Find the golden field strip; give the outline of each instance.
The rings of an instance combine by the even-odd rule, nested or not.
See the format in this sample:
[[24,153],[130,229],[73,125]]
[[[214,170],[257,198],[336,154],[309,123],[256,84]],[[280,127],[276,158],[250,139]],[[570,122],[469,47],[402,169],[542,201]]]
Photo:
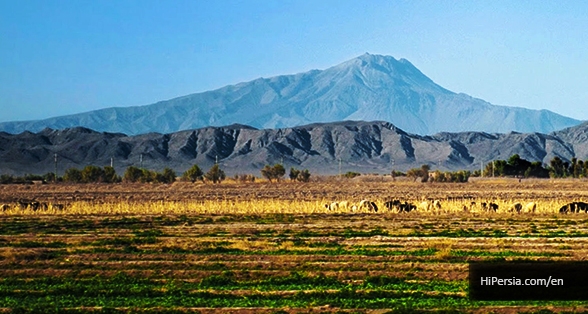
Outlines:
[[[557,210],[567,202],[588,200],[588,182],[580,180],[478,180],[463,184],[393,182],[386,178],[376,176],[357,180],[325,181],[306,183],[224,183],[220,185],[179,183],[168,185],[66,185],[0,186],[0,203],[10,203],[21,197],[54,204],[67,204],[64,210],[31,211],[12,208],[0,213],[0,311],[77,312],[179,312],[194,311],[204,313],[320,313],[324,312],[369,313],[436,311],[480,313],[587,312],[586,302],[474,302],[467,298],[467,262],[488,260],[583,261],[588,255],[588,214],[559,214]],[[441,199],[442,210],[401,214],[387,211],[382,204],[388,199],[400,199],[416,203],[428,199]],[[335,201],[358,202],[363,199],[374,200],[380,209],[377,213],[369,212],[329,211],[322,205]],[[472,202],[491,201],[499,205],[499,212],[464,211],[463,206]],[[537,202],[537,212],[516,214],[505,210],[514,202]]]

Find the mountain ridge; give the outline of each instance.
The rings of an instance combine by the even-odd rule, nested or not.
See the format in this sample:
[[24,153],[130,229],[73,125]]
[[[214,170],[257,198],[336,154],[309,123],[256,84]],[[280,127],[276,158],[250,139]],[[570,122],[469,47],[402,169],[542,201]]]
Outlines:
[[227,174],[250,173],[257,175],[263,166],[283,162],[286,167],[306,168],[316,174],[338,174],[340,160],[342,172],[353,171],[365,173],[389,173],[393,169],[404,171],[425,164],[431,165],[432,169],[449,170],[477,170],[482,164],[499,159],[505,160],[517,153],[524,159],[546,163],[556,156],[568,161],[573,158],[588,159],[588,123],[548,134],[532,133],[443,132],[430,135],[420,135],[407,132],[386,121],[340,121],[331,123],[316,123],[291,128],[269,129],[259,129],[244,125],[231,125],[223,127],[211,127],[168,133],[150,133],[130,136],[122,133],[101,132],[82,127],[55,130],[47,128],[36,133],[26,131],[19,134],[0,133],[0,174],[22,175],[28,173],[41,174],[54,171],[54,154],[58,154],[58,173],[63,174],[66,169],[74,167],[81,168],[90,164],[100,166],[110,165],[111,157],[118,173],[123,173],[126,167],[133,165],[160,171],[167,166],[181,173],[196,163],[202,168],[211,167],[217,160]]
[[386,120],[409,132],[419,134],[430,134],[443,131],[451,132],[470,131],[503,132],[511,131],[548,133],[578,124],[582,121],[559,115],[547,110],[533,110],[517,107],[497,106],[465,94],[452,92],[438,85],[406,59],[397,60],[389,56],[366,54],[325,69],[257,79],[223,87],[214,90],[191,94],[143,106],[115,107],[41,120],[0,123],[0,131],[19,133],[25,130],[37,132],[47,127],[58,129],[80,126],[102,131],[138,134],[153,132],[167,133],[210,126],[219,126],[238,123],[259,128],[277,128],[292,127],[317,122],[330,122],[346,120]]

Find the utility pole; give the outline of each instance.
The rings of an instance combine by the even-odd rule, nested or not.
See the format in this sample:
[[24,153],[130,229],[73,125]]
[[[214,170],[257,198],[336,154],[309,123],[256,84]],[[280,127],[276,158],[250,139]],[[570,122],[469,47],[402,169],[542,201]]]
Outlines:
[[54,181],[56,184],[57,180],[57,155],[55,152],[54,157]]
[[141,153],[140,156],[140,167],[142,170],[143,166],[143,153]]
[[492,160],[492,177],[494,177],[494,160]]
[[480,167],[481,170],[480,177],[483,177],[483,162],[481,162],[481,169]]
[[338,168],[339,172],[339,177],[341,177],[341,158],[339,158],[339,162],[338,166],[339,170]]

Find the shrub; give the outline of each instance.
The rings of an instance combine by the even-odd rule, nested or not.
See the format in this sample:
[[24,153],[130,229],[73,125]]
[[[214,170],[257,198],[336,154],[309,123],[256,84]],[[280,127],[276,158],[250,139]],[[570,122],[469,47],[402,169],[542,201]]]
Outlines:
[[129,166],[126,170],[123,176],[123,181],[126,182],[137,182],[141,180],[143,174],[142,170],[138,168],[133,166]]
[[82,171],[76,168],[70,168],[66,170],[63,178],[65,182],[77,183],[81,183],[83,180]]
[[342,176],[349,179],[353,179],[352,178],[362,175],[360,173],[354,172],[349,171],[349,172],[346,173]]
[[216,164],[211,167],[211,169],[205,174],[205,178],[210,181],[211,181],[216,184],[217,183],[221,183],[225,178],[226,177],[224,171],[220,169],[219,165],[217,164]]
[[191,181],[193,183],[197,180],[203,180],[203,176],[204,174],[197,164],[195,164],[182,175],[182,179],[187,181]]
[[293,167],[290,170],[290,175],[289,173],[290,180],[295,180],[301,182],[308,182],[310,178],[310,173],[308,169],[300,170],[298,170]]
[[254,175],[250,174],[235,174],[234,179],[235,181],[242,182],[254,182],[256,177]]
[[285,174],[285,168],[280,164],[275,164],[273,167],[268,165],[265,166],[261,171],[262,176],[266,178],[271,182],[275,179],[275,180],[279,181]]

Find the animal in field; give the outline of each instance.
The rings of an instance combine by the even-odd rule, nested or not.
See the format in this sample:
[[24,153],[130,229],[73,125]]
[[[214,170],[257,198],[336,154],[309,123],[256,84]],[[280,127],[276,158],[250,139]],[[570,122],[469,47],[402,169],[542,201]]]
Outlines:
[[378,208],[375,202],[367,200],[361,200],[358,206],[359,211],[360,210],[364,210],[377,212],[378,210]]
[[488,206],[489,211],[492,211],[497,212],[498,208],[499,208],[498,204],[491,202],[490,202]]
[[55,210],[63,210],[65,209],[65,205],[63,204],[59,204],[53,203],[52,205],[51,203],[51,208]]
[[528,202],[524,207],[524,212],[529,213],[534,213],[536,211],[537,205],[535,202]]
[[10,209],[12,207],[8,204],[3,204],[0,206],[0,210],[5,211]]
[[431,205],[428,201],[424,201],[420,203],[418,207],[418,210],[425,211],[429,211],[431,209]]
[[432,205],[433,209],[440,210],[442,209],[442,206],[440,201],[438,200],[434,200]]
[[350,207],[350,205],[348,201],[343,201],[339,202],[339,209],[342,210],[347,211]]
[[402,204],[400,200],[394,199],[395,200],[385,202],[384,205],[388,210],[392,210],[394,209],[398,210],[399,206]]
[[16,201],[18,205],[22,210],[30,209],[34,211],[45,208],[46,209],[47,204],[34,200],[20,199]]
[[578,213],[581,211],[588,212],[588,203],[582,202],[573,202],[567,204],[563,206],[559,209],[559,213],[565,214],[568,213]]
[[523,205],[521,203],[517,202],[515,203],[514,203],[510,206],[509,211],[512,212],[517,211],[515,212],[520,213],[523,207]]
[[417,209],[417,206],[411,203],[406,202],[402,203],[398,206],[398,210],[400,213],[404,212],[408,212],[407,213]]
[[329,204],[325,204],[324,207],[329,210],[338,210],[339,208],[339,204],[337,202],[333,202]]

